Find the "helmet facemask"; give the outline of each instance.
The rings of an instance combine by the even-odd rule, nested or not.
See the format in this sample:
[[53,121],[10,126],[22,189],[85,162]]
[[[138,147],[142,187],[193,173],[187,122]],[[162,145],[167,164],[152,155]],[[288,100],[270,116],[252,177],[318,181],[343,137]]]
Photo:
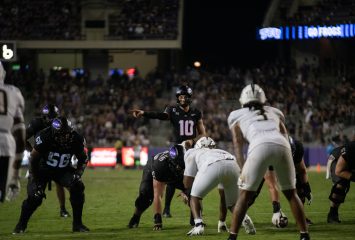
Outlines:
[[52,130],[54,141],[56,142],[65,148],[67,148],[71,146],[73,138],[73,129],[70,122],[64,117],[58,117],[60,118],[55,118],[52,122]]
[[54,119],[54,118],[58,117],[59,113],[59,111],[58,107],[52,104],[47,104],[49,105],[44,106],[42,110],[42,115],[46,122],[48,123]]
[[180,106],[185,107],[189,106],[192,102],[192,89],[190,87],[186,86],[181,86],[177,89],[176,94],[177,102]]

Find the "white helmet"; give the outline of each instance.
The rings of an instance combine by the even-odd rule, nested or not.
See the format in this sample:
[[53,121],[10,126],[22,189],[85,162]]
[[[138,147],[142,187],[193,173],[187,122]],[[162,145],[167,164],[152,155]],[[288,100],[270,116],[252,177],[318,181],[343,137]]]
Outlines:
[[5,71],[1,62],[0,60],[0,84],[4,84],[5,77],[6,75],[6,71]]
[[257,102],[263,104],[266,102],[266,98],[265,94],[263,90],[259,85],[255,84],[250,84],[243,88],[243,89],[239,100],[241,105],[243,106],[248,103],[253,102]]
[[201,137],[195,144],[194,148],[200,149],[201,148],[214,148],[216,147],[216,143],[215,142],[212,138],[208,137]]

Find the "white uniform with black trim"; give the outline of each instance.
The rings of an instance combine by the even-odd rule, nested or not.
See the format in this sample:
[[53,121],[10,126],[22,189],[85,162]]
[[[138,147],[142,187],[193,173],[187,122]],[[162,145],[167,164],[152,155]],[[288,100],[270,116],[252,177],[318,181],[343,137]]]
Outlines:
[[12,130],[14,122],[14,118],[18,118],[23,119],[24,105],[24,99],[19,89],[12,85],[4,84],[0,84],[0,156],[4,156],[13,157],[15,156],[16,145],[15,140],[12,134]]
[[228,118],[228,123],[231,130],[238,123],[243,135],[243,136],[249,143],[247,159],[243,167],[239,180],[239,187],[242,189],[252,191],[256,191],[266,171],[271,164],[277,174],[281,189],[284,190],[295,188],[295,172],[290,145],[287,139],[280,132],[280,121],[284,122],[284,115],[279,109],[268,106],[264,106],[264,114],[259,110],[244,108],[231,112]]
[[190,149],[185,154],[185,168],[184,175],[186,176],[195,177],[191,191],[191,196],[202,198],[206,196],[211,190],[219,184],[223,184],[223,186],[225,191],[226,203],[229,208],[236,203],[239,192],[237,184],[240,170],[233,155],[226,151],[219,149],[199,148],[201,149]]

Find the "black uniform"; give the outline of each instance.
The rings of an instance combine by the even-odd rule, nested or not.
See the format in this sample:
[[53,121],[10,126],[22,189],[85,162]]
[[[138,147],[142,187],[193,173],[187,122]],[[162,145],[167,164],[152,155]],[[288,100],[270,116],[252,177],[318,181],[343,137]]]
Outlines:
[[[27,187],[27,199],[23,201],[21,215],[15,230],[15,233],[19,233],[24,231],[31,216],[36,209],[41,205],[43,198],[46,197],[45,192],[46,184],[52,180],[69,189],[70,193],[70,200],[73,211],[73,231],[75,231],[75,227],[79,227],[82,226],[82,210],[84,202],[84,191],[85,187],[80,178],[83,170],[82,166],[85,166],[87,158],[84,148],[84,138],[75,131],[72,131],[70,141],[65,144],[60,144],[54,140],[54,134],[51,127],[48,127],[41,131],[35,138],[35,143],[34,148],[40,155],[40,157],[35,159],[31,159],[30,174]],[[71,164],[71,159],[74,154],[78,158],[78,169],[75,169]]]
[[185,112],[182,108],[177,105],[175,106],[167,106],[164,111],[166,113],[169,115],[169,119],[173,126],[174,130],[174,135],[175,139],[173,140],[177,143],[180,143],[186,140],[192,139],[196,137],[197,135],[197,125],[199,120],[201,120],[202,116],[201,112],[198,110],[194,108],[190,108],[188,112]]
[[[340,223],[338,209],[341,203],[344,203],[347,194],[350,189],[350,182],[355,180],[355,141],[336,148],[332,151],[327,161],[333,160],[331,167],[331,174],[333,185],[329,196],[329,200],[334,204],[330,208],[327,218],[327,223]],[[342,156],[349,168],[352,173],[350,180],[342,178],[336,175],[335,171],[338,160]]]
[[[39,132],[45,128],[50,126],[50,122],[46,121],[44,118],[40,117],[35,117],[37,118],[33,118],[26,128],[26,138],[27,140],[31,138],[32,136],[36,136]],[[28,151],[32,150],[32,147],[30,143],[28,141],[26,147]]]
[[135,206],[139,211],[143,212],[152,204],[154,196],[153,181],[155,179],[160,182],[168,183],[181,190],[184,190],[183,179],[183,171],[177,172],[171,164],[169,157],[169,151],[163,151],[165,152],[159,153],[149,160],[143,170],[142,178],[139,190],[139,195],[135,202]]

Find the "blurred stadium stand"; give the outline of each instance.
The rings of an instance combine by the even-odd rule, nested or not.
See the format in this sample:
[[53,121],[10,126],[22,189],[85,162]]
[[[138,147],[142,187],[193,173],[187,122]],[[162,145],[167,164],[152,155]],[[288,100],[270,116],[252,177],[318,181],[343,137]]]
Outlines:
[[[161,0],[137,1],[121,0],[43,1],[5,0],[6,5],[0,6],[0,14],[10,20],[0,22],[0,40],[16,40],[18,51],[18,61],[7,64],[9,79],[23,90],[27,101],[27,120],[33,117],[45,103],[54,103],[69,116],[78,129],[85,135],[89,144],[97,146],[112,146],[119,139],[129,146],[136,144],[155,146],[167,146],[171,138],[171,129],[168,122],[135,120],[126,111],[135,107],[147,110],[164,110],[165,104],[175,104],[174,88],[181,84],[189,84],[194,90],[193,104],[203,111],[206,128],[209,135],[221,144],[222,148],[231,149],[231,138],[226,119],[230,111],[239,107],[239,93],[243,86],[252,81],[261,85],[266,91],[269,102],[284,111],[287,117],[287,126],[294,131],[296,136],[308,145],[326,146],[330,137],[340,133],[344,141],[353,134],[355,119],[355,102],[354,83],[355,77],[352,42],[323,39],[305,42],[296,41],[278,49],[278,58],[258,66],[243,68],[236,66],[210,70],[184,66],[181,61],[183,0]],[[329,23],[336,21],[353,21],[354,4],[350,1],[344,1],[345,7],[338,0],[319,1],[273,0],[265,16],[264,26],[291,24]],[[320,12],[328,14],[331,18],[319,19]],[[336,14],[329,14],[335,8]]]

